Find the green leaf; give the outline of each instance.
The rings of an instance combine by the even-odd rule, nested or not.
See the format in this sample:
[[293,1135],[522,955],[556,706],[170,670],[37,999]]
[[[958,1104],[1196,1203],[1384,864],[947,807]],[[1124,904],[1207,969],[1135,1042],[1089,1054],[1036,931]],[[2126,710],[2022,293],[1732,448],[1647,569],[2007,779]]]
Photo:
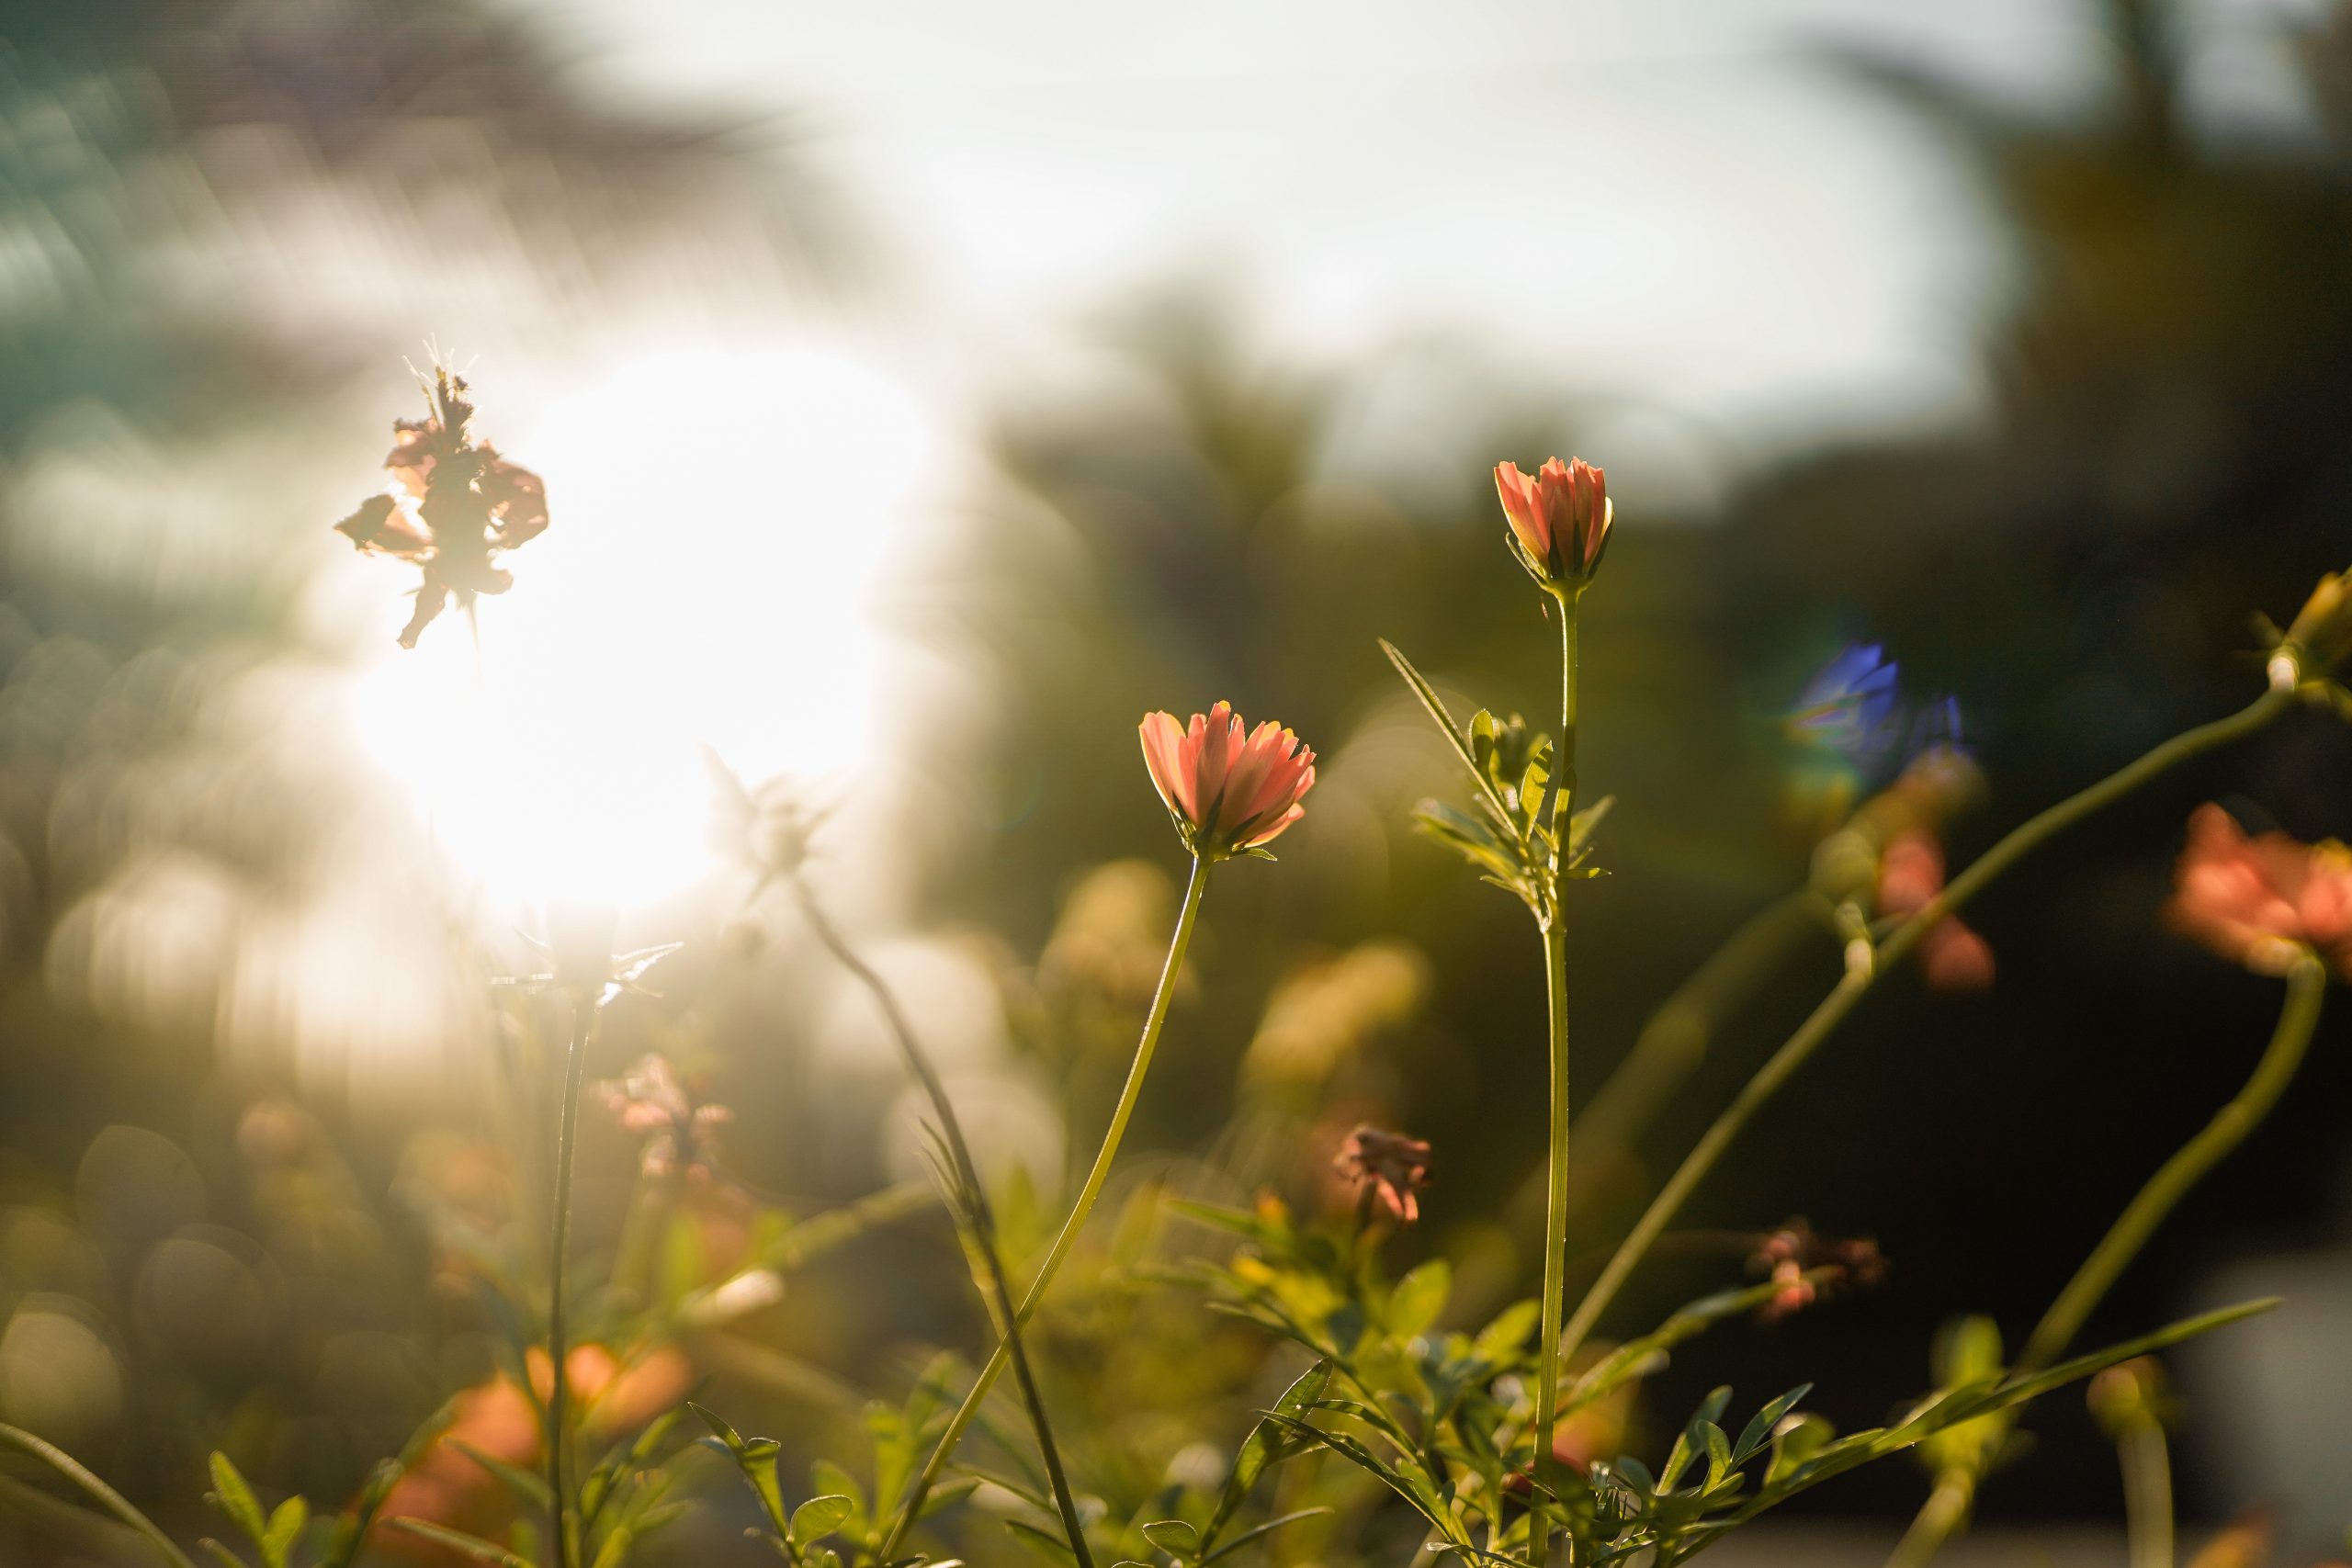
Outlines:
[[1069,1543],[1059,1536],[1017,1519],[1004,1520],[1006,1527],[1017,1539],[1050,1561],[1075,1568],[1078,1561]]
[[1390,1296],[1386,1318],[1391,1333],[1408,1338],[1424,1333],[1436,1322],[1451,1294],[1450,1267],[1442,1259],[1431,1259],[1414,1269],[1398,1280]]
[[1570,822],[1568,851],[1572,857],[1586,847],[1594,830],[1614,806],[1614,795],[1607,795],[1573,813]]
[[1507,808],[1474,754],[1469,742],[1454,724],[1434,688],[1425,680],[1400,649],[1382,638],[1379,645],[1399,674],[1427,711],[1494,810],[1508,819]]
[[258,1547],[265,1543],[267,1532],[267,1521],[251,1487],[225,1454],[216,1450],[209,1457],[209,1468],[213,1489],[208,1498]]
[[1708,1484],[1712,1486],[1720,1482],[1733,1467],[1731,1445],[1726,1436],[1719,1426],[1711,1421],[1702,1424],[1702,1437],[1708,1461]]
[[493,1476],[518,1498],[542,1510],[548,1506],[550,1495],[545,1478],[527,1469],[484,1451],[469,1442],[453,1437],[447,1439],[447,1444]]
[[716,1437],[721,1440],[730,1452],[740,1455],[744,1449],[744,1440],[730,1424],[700,1404],[689,1401],[685,1407],[706,1424]]
[[1734,1462],[1744,1462],[1762,1447],[1770,1437],[1781,1420],[1814,1386],[1805,1382],[1765,1404],[1747,1425],[1733,1448]]
[[1201,1568],[1247,1546],[1276,1530],[1307,1518],[1330,1515],[1333,1511],[1330,1507],[1316,1506],[1283,1514],[1246,1530],[1215,1551],[1208,1552],[1198,1560]]
[[221,1568],[248,1568],[247,1564],[219,1540],[207,1537],[200,1538],[198,1543],[198,1549]]
[[775,1438],[754,1438],[747,1441],[738,1459],[739,1466],[765,1507],[776,1530],[788,1531],[788,1515],[785,1506],[777,1474],[777,1466],[780,1445]]
[[1642,1375],[1668,1350],[1722,1320],[1747,1313],[1771,1298],[1781,1287],[1769,1280],[1747,1288],[1718,1292],[1685,1305],[1650,1334],[1619,1347],[1563,1392],[1559,1411],[1563,1418],[1597,1401],[1626,1382]]
[[1415,825],[1427,834],[1450,846],[1473,864],[1506,880],[1505,885],[1514,888],[1525,873],[1525,867],[1516,845],[1496,834],[1485,824],[1440,801],[1427,799],[1415,807]]
[[403,1472],[400,1461],[389,1459],[380,1461],[370,1472],[351,1515],[335,1522],[332,1543],[321,1561],[319,1568],[348,1568],[364,1544],[375,1518]]
[[819,1459],[810,1464],[810,1476],[815,1494],[820,1495],[845,1495],[853,1501],[854,1514],[865,1510],[865,1493],[857,1481],[842,1466],[832,1461]]
[[1835,1427],[1828,1420],[1815,1414],[1799,1415],[1783,1428],[1776,1427],[1771,1438],[1771,1456],[1767,1467],[1765,1483],[1768,1488],[1782,1480],[1793,1471],[1810,1462],[1836,1436]]
[[1474,1353],[1490,1362],[1507,1364],[1514,1360],[1540,1325],[1541,1303],[1532,1298],[1516,1303],[1506,1308],[1479,1332],[1473,1343]]
[[1895,1427],[1863,1431],[1824,1444],[1808,1462],[1790,1467],[1744,1506],[1706,1528],[1719,1534],[1798,1493],[1875,1459],[1918,1445],[1937,1431],[2019,1404],[2052,1390],[2091,1376],[2110,1367],[2276,1307],[2278,1298],[2266,1298],[2198,1315],[2143,1337],[2064,1362],[2040,1373],[1955,1391],[1931,1399]]
[[286,1568],[288,1555],[310,1521],[310,1509],[306,1499],[298,1495],[287,1497],[269,1517],[262,1545],[264,1556],[272,1568]]
[[1401,1456],[1395,1464],[1385,1462],[1358,1439],[1283,1416],[1269,1416],[1305,1440],[1319,1444],[1373,1474],[1420,1514],[1449,1543],[1468,1550],[1471,1544],[1425,1468],[1409,1456]]
[[1295,1442],[1278,1423],[1278,1416],[1295,1419],[1322,1396],[1334,1370],[1329,1359],[1318,1359],[1286,1389],[1271,1410],[1251,1429],[1238,1452],[1234,1466],[1210,1521],[1202,1532],[1202,1546],[1212,1546],[1267,1467],[1296,1450]]
[[493,1565],[497,1568],[535,1568],[529,1560],[512,1551],[467,1533],[418,1518],[400,1517],[386,1521],[388,1526],[450,1549],[473,1561]]
[[1193,1556],[1199,1549],[1201,1533],[1190,1523],[1175,1517],[1146,1523],[1141,1528],[1141,1534],[1156,1547],[1180,1559]]
[[593,1562],[592,1568],[621,1568],[635,1540],[636,1532],[628,1525],[620,1525],[614,1528],[606,1536]]
[[793,1511],[786,1537],[796,1548],[805,1548],[812,1542],[839,1529],[858,1509],[853,1497],[842,1495],[828,1495],[809,1499]]

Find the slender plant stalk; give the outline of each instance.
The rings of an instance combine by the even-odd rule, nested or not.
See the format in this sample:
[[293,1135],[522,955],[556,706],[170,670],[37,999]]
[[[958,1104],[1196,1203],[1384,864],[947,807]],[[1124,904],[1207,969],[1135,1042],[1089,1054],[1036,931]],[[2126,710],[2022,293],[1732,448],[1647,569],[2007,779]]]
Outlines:
[[886,1019],[905,1064],[929,1099],[950,1158],[969,1247],[984,1282],[992,1322],[1007,1350],[1049,1480],[1052,1495],[1078,1568],[1092,1568],[1093,1561],[1021,1333],[1021,1325],[997,1245],[994,1217],[967,1138],[945,1088],[888,984],[844,941],[803,878],[796,874],[791,881],[805,918],[834,959],[865,987]]
[[1564,1332],[1563,1356],[1573,1354],[1651,1246],[1746,1125],[1846,1018],[1880,976],[1907,956],[1934,925],[1961,908],[2023,857],[2072,826],[2185,761],[2257,733],[2293,708],[2293,689],[2274,687],[2234,715],[2189,729],[2156,746],[2136,761],[2022,824],[1957,875],[1943,891],[1871,948],[1849,951],[1847,971],[1834,988],[1747,1084],[1701,1138],[1630,1232],[1583,1299]]
[[551,1386],[547,1409],[547,1469],[555,1568],[571,1568],[572,1559],[566,1475],[566,1439],[568,1422],[568,1349],[566,1327],[566,1280],[573,1158],[587,1042],[595,1012],[595,994],[585,989],[573,994],[574,1021],[569,1042],[557,1145],[552,1211],[548,1330]]
[[1541,1311],[1539,1379],[1535,1429],[1534,1472],[1549,1480],[1554,1466],[1553,1447],[1559,1396],[1562,1317],[1565,1310],[1570,1121],[1570,1065],[1562,878],[1575,810],[1577,701],[1577,595],[1572,592],[1558,595],[1562,633],[1562,724],[1557,757],[1557,803],[1550,823],[1556,839],[1551,897],[1541,923],[1546,970],[1549,1077],[1549,1117],[1546,1217]]
[[[1189,946],[1205,889],[1210,862],[1195,857],[1161,976],[1154,993],[1133,1061],[1103,1140],[1071,1211],[1010,1321],[1014,1330],[1026,1325],[1085,1223],[1103,1186],[1139,1097]],[[1007,1343],[1001,1342],[983,1368],[910,1486],[906,1500],[876,1553],[879,1561],[889,1562],[933,1486],[1008,1359]]]
[[1972,1470],[1954,1466],[1939,1474],[1929,1496],[1887,1561],[1886,1568],[1923,1568],[1970,1515],[1975,1492],[1975,1477]]
[[[2266,1118],[2299,1069],[2319,1018],[2326,984],[2326,970],[2307,952],[2289,969],[2281,1016],[2254,1072],[2239,1093],[2149,1179],[2046,1311],[2019,1353],[2013,1375],[2042,1371],[2063,1355],[2088,1317],[2177,1202]],[[1979,1475],[1956,1467],[1938,1481],[1957,1480],[1964,1494],[1958,1509],[1922,1507],[1889,1567],[1917,1568],[1928,1562],[1964,1523]],[[2127,1483],[2134,1461],[2126,1452]]]
[[2326,971],[2314,957],[2301,954],[2286,976],[2286,997],[2280,1018],[2255,1071],[2240,1092],[2151,1177],[2047,1310],[2021,1349],[2015,1372],[2029,1373],[2045,1369],[2064,1354],[2089,1315],[2179,1201],[2268,1115],[2299,1069],[2318,1021],[2326,984]]
[[[1747,919],[1650,1015],[1627,1055],[1572,1121],[1571,1137],[1578,1155],[1569,1173],[1567,1235],[1632,1167],[1634,1145],[1680,1087],[1703,1061],[1726,1018],[1807,939],[1817,942],[1826,929],[1830,908],[1820,895],[1805,886],[1790,892]],[[1507,1203],[1505,1223],[1513,1234],[1532,1234],[1544,1218],[1549,1160],[1530,1169]],[[1469,1317],[1498,1303],[1510,1281],[1499,1277],[1482,1292],[1467,1285],[1453,1310]],[[1605,1251],[1585,1261],[1596,1266],[1607,1259]],[[1570,1258],[1571,1272],[1583,1265]]]
[[2176,1568],[2174,1498],[2167,1445],[2162,1424],[2153,1419],[2134,1423],[2118,1438],[2126,1502],[2128,1553],[2131,1568]]
[[62,1449],[31,1433],[11,1426],[0,1425],[0,1446],[13,1447],[42,1461],[82,1491],[153,1547],[175,1568],[196,1568],[195,1564],[164,1530],[116,1490]]

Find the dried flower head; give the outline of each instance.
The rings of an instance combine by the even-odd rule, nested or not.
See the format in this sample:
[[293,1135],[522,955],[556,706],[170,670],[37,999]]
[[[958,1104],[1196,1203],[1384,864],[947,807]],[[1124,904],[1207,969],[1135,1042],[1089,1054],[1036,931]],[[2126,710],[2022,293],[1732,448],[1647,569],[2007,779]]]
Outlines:
[[2259,974],[2284,974],[2305,952],[2316,952],[2340,974],[2352,974],[2352,850],[2333,840],[2312,846],[2274,831],[2249,839],[2222,807],[2210,803],[2194,812],[2176,874],[2176,892],[2165,911],[2172,927]]
[[749,786],[707,746],[703,753],[713,785],[713,807],[709,840],[714,851],[741,862],[758,874],[758,889],[795,875],[808,858],[814,838],[829,809],[811,803],[799,781],[782,775]]
[[505,459],[489,444],[474,445],[469,427],[474,412],[464,379],[437,365],[427,393],[431,411],[425,419],[394,421],[396,444],[385,461],[394,481],[334,526],[365,553],[390,555],[419,566],[422,574],[413,614],[398,640],[412,649],[423,628],[440,615],[453,597],[461,608],[470,608],[476,594],[502,594],[513,585],[512,574],[494,563],[496,556],[527,542],[546,529],[548,520],[544,487],[537,475]]
[[1150,775],[1183,840],[1195,855],[1214,862],[1241,854],[1263,854],[1262,847],[1304,816],[1303,799],[1315,782],[1314,753],[1291,731],[1270,720],[1247,732],[1229,704],[1220,702],[1206,715],[1194,714],[1186,727],[1167,712],[1148,713],[1139,725],[1143,752]]
[[1765,1321],[1777,1321],[1825,1299],[1843,1286],[1874,1287],[1885,1278],[1885,1262],[1873,1237],[1833,1237],[1815,1231],[1802,1218],[1796,1218],[1759,1238],[1749,1258],[1749,1271],[1767,1275],[1776,1289],[1758,1312]]
[[717,1147],[715,1128],[732,1119],[730,1109],[698,1100],[692,1087],[681,1080],[669,1060],[660,1054],[648,1054],[621,1078],[596,1084],[594,1092],[628,1132],[643,1136],[642,1168],[646,1176],[659,1178],[677,1173],[707,1179],[715,1168]]
[[1521,472],[1513,462],[1502,462],[1494,469],[1498,491],[1510,527],[1509,542],[1523,567],[1549,590],[1580,589],[1594,576],[1607,544],[1614,510],[1607,494],[1604,471],[1577,457],[1565,462],[1555,457],[1546,461],[1533,477]]
[[1414,1224],[1419,1218],[1418,1194],[1428,1187],[1431,1146],[1426,1142],[1364,1124],[1353,1130],[1333,1162],[1333,1168],[1342,1178],[1357,1184],[1361,1201],[1368,1206],[1375,1201],[1402,1224]]

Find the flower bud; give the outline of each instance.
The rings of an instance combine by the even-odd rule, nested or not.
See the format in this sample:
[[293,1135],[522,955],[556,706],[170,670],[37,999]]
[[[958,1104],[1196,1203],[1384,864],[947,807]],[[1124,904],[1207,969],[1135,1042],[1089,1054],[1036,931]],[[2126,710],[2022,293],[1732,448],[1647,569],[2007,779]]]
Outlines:
[[1510,526],[1510,541],[1514,554],[1539,583],[1555,592],[1582,589],[1593,577],[1607,544],[1613,514],[1603,470],[1576,457],[1565,463],[1554,457],[1533,476],[1523,474],[1513,462],[1499,463],[1495,470],[1498,491]]

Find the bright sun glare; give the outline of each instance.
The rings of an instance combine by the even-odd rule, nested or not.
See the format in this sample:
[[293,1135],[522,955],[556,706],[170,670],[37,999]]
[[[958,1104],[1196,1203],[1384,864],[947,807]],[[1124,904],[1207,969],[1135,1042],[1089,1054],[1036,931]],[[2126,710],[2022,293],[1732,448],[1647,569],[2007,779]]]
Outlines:
[[485,434],[547,479],[553,527],[511,561],[518,581],[510,595],[482,601],[481,670],[462,617],[448,616],[407,654],[392,649],[360,678],[354,701],[368,750],[410,789],[444,850],[500,904],[575,900],[641,907],[684,888],[706,870],[711,783],[700,751],[706,744],[751,782],[786,771],[837,774],[866,760],[877,646],[865,607],[927,435],[914,400],[869,367],[797,345],[755,351],[681,350],[647,355],[559,400],[539,427],[510,441],[486,409]]

